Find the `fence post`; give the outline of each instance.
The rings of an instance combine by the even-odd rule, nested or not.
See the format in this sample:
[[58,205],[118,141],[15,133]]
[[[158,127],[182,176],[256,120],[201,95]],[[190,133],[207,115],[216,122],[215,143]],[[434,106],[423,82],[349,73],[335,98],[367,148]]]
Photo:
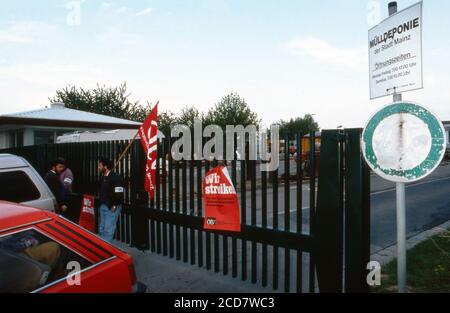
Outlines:
[[370,255],[370,172],[362,156],[360,140],[362,131],[361,129],[350,129],[346,131],[347,137],[345,153],[345,166],[346,170],[345,191],[346,198],[345,203],[345,245],[346,249],[345,254],[345,291],[353,293],[358,292],[368,292],[369,288],[366,282],[366,278],[367,272],[366,267],[369,261]]
[[[131,214],[131,246],[143,251],[150,249],[149,240],[149,223],[147,211],[151,209],[148,204],[148,193],[144,190],[145,168],[146,159],[141,147],[137,141],[133,145],[130,158],[131,160],[131,187],[132,191],[130,208]],[[125,165],[129,167],[129,164]]]
[[343,225],[342,212],[341,177],[339,140],[339,134],[337,130],[327,130],[322,132],[321,138],[320,165],[315,223],[314,227],[315,231],[313,239],[315,243],[314,254],[314,258],[316,263],[317,277],[320,292],[331,293],[342,292],[342,274],[343,270],[342,249]]

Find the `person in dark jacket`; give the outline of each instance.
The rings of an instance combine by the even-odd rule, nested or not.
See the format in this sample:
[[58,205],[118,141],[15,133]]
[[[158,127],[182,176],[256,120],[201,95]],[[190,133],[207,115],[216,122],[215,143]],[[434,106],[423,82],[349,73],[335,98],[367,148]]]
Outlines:
[[62,193],[62,202],[67,206],[67,210],[63,214],[64,217],[76,223],[78,222],[79,218],[79,206],[78,208],[79,203],[71,196],[72,192],[72,188],[74,180],[74,175],[70,168],[68,167],[65,158],[60,157],[56,160],[62,165],[62,169],[59,175],[59,179],[61,183]]
[[44,178],[46,183],[56,199],[57,203],[56,213],[60,214],[67,211],[67,207],[65,204],[63,194],[63,186],[60,181],[59,175],[64,169],[64,165],[58,160],[54,160],[51,165],[51,169],[47,173]]
[[100,215],[99,234],[101,238],[108,242],[112,242],[115,232],[118,218],[122,210],[124,195],[124,183],[122,177],[118,174],[112,171],[114,166],[112,160],[105,158],[101,158],[98,167],[101,175],[100,190]]
[[60,157],[58,160],[63,166],[63,168],[60,174],[60,181],[63,187],[64,196],[69,195],[72,193],[72,188],[74,180],[74,176],[72,170],[68,167],[65,159]]

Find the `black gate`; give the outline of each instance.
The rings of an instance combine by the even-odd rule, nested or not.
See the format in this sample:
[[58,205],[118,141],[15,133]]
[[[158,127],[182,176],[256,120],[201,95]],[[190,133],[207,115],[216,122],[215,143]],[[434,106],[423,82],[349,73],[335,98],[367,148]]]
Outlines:
[[[361,129],[322,131],[320,140],[320,154],[317,150],[319,143],[313,132],[306,140],[300,133],[295,136],[296,153],[292,154],[288,144],[294,137],[287,137],[279,168],[272,172],[261,172],[259,161],[241,160],[223,162],[228,168],[240,198],[242,231],[238,234],[203,230],[202,180],[207,171],[222,161],[175,161],[170,158],[171,141],[165,140],[159,143],[158,155],[157,190],[155,199],[150,202],[144,189],[145,157],[139,142],[134,143],[130,152],[120,163],[117,170],[124,177],[127,184],[126,204],[118,222],[116,239],[143,250],[147,250],[220,273],[252,282],[271,289],[287,292],[368,292],[366,281],[366,266],[369,260],[370,234],[370,201],[369,171],[364,162],[360,150]],[[115,160],[129,142],[123,141],[116,142],[78,143],[17,148],[1,151],[23,156],[43,175],[51,160],[58,156],[65,157],[75,176],[74,193],[98,195],[99,175],[97,169],[98,156],[106,156]]]

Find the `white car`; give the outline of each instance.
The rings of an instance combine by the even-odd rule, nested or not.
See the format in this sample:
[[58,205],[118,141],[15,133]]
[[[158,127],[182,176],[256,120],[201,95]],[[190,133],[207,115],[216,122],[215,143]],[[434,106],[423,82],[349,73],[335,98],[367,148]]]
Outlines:
[[55,197],[52,193],[43,179],[33,167],[24,158],[9,154],[0,154],[0,200],[23,204],[45,210],[54,212],[57,205]]

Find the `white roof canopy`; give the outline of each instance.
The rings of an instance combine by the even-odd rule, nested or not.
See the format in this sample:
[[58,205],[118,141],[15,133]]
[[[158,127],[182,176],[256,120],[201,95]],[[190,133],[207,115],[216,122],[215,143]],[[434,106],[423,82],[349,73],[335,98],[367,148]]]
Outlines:
[[90,123],[127,125],[129,126],[134,125],[138,126],[142,124],[141,123],[124,119],[98,114],[77,110],[65,108],[64,104],[60,103],[55,103],[49,108],[24,112],[3,115],[3,117],[19,118],[24,119],[37,119],[42,120],[65,121]]

